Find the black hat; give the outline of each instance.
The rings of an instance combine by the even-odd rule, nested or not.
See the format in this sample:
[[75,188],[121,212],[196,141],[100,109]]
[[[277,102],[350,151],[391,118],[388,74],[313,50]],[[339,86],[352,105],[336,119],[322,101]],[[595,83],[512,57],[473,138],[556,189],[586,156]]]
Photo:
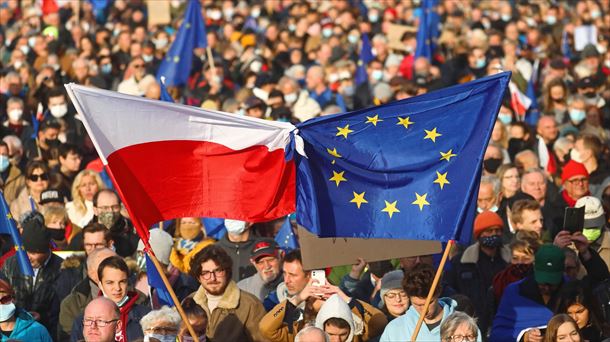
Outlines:
[[566,65],[563,59],[564,58],[558,57],[552,60],[550,64],[551,68],[556,69],[566,69]]
[[577,84],[577,87],[580,88],[593,88],[597,87],[597,85],[594,78],[590,76],[589,77],[585,77],[579,80]]
[[584,59],[591,57],[599,57],[599,52],[594,44],[587,44],[583,49],[581,53],[581,58]]
[[54,189],[48,189],[44,191],[43,191],[40,196],[40,204],[42,205],[50,203],[57,203],[64,204],[64,202],[58,190]]
[[23,246],[27,252],[38,253],[45,253],[49,252],[49,246],[50,238],[44,224],[44,217],[38,212],[33,212],[27,215],[22,221],[23,232],[22,235]]

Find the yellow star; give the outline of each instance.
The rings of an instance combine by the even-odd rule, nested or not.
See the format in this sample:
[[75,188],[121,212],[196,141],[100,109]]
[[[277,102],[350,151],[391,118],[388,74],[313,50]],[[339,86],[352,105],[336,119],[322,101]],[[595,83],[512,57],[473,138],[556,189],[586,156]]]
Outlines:
[[348,123],[345,127],[341,128],[342,127],[337,127],[338,132],[337,132],[336,136],[343,136],[347,139],[348,134],[353,132],[354,131],[349,129],[349,125]]
[[398,117],[398,121],[397,125],[403,125],[407,130],[409,126],[410,125],[414,124],[414,122],[411,122],[409,117],[404,118]]
[[356,203],[356,204],[358,208],[359,209],[362,203],[368,203],[368,201],[364,198],[365,192],[360,193],[362,194],[358,194],[355,192],[353,192],[354,198],[349,202],[352,203]]
[[382,119],[379,119],[378,115],[376,115],[372,117],[368,117],[367,115],[367,121],[364,123],[371,123],[375,126],[378,124],[376,123],[383,121]]
[[329,181],[332,181],[336,182],[336,186],[338,187],[341,181],[348,181],[343,176],[345,172],[345,171],[340,172],[338,173],[333,170],[333,177],[330,178]]
[[450,182],[446,179],[447,175],[447,171],[443,174],[442,174],[437,171],[436,170],[437,178],[433,183],[438,183],[441,189],[442,190],[445,184],[450,184]]
[[180,61],[180,57],[178,56],[174,56],[174,62],[177,63]]
[[11,213],[8,213],[7,215],[7,219],[10,219],[8,220],[12,219],[12,217]]
[[441,156],[440,160],[447,160],[449,163],[450,159],[450,158],[457,156],[457,154],[452,153],[452,149],[448,150],[450,151],[444,152],[440,152]]
[[331,149],[327,148],[327,152],[332,156],[337,158],[341,158],[342,156],[337,152],[336,148]]
[[426,200],[427,194],[427,193],[424,194],[420,196],[418,193],[415,193],[417,198],[412,204],[418,205],[420,209],[420,211],[423,210],[424,205],[430,205],[430,203]]
[[427,135],[423,138],[425,139],[429,139],[433,141],[434,142],[437,137],[442,136],[442,134],[436,132],[437,128],[435,127],[433,130],[429,131],[430,130],[425,130],[426,134]]
[[385,212],[387,212],[390,218],[392,218],[393,214],[397,212],[400,212],[400,210],[396,208],[397,201],[395,201],[391,203],[387,201],[383,201],[385,202],[385,208],[380,211]]

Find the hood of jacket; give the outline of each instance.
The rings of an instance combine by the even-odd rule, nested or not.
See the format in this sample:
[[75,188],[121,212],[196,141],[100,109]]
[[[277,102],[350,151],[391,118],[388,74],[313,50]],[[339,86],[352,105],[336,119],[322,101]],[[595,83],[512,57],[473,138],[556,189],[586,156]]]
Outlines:
[[[479,241],[470,246],[464,251],[460,260],[461,263],[477,263],[479,259],[480,247]],[[510,249],[504,245],[499,248],[499,255],[505,262],[510,263],[512,257]]]
[[325,301],[317,315],[315,321],[315,326],[323,330],[324,330],[324,324],[328,319],[333,318],[340,318],[344,320],[349,324],[350,328],[350,332],[348,338],[345,342],[352,342],[355,332],[355,326],[351,311],[347,303],[338,295],[334,294]]
[[13,331],[16,332],[20,332],[26,330],[35,322],[36,322],[32,315],[26,311],[20,308],[17,308],[16,315],[16,320],[15,327]]
[[[442,320],[444,320],[454,311],[457,306],[457,302],[451,298],[446,297],[438,299],[438,303],[443,310],[443,315]],[[408,326],[412,326],[415,327],[419,318],[419,313],[415,310],[414,306],[410,306],[405,315],[407,322]]]

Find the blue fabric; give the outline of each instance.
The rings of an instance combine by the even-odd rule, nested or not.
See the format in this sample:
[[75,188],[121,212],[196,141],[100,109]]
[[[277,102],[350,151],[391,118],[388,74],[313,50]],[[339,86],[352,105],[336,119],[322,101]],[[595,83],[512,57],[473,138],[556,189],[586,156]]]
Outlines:
[[567,31],[564,29],[562,33],[561,44],[561,51],[563,55],[564,60],[567,60],[568,62],[573,58],[571,49],[567,35]]
[[288,215],[285,220],[277,234],[275,240],[281,249],[288,251],[293,250],[299,248],[299,245],[296,237],[294,234],[290,220]]
[[303,140],[306,157],[296,154],[297,170],[297,221],[311,232],[321,237],[390,238],[446,241],[455,239],[467,245],[471,237],[472,222],[476,213],[476,204],[482,161],[510,75],[506,72],[471,82],[373,108],[312,119],[298,125],[299,133]]
[[438,37],[440,18],[434,7],[438,4],[436,0],[423,0],[422,7],[423,12],[420,17],[420,21],[418,27],[418,31],[416,36],[417,44],[415,54],[415,58],[424,57],[429,60],[431,60],[434,53],[435,45],[434,41]]
[[355,76],[355,82],[357,86],[368,81],[368,75],[366,69],[367,64],[375,58],[372,52],[372,47],[367,33],[363,32],[361,36],[362,43],[356,71]]
[[519,294],[519,286],[524,280],[520,280],[507,286],[503,294],[495,317],[493,321],[490,337],[490,341],[507,342],[515,342],[521,331],[528,328],[546,325],[549,320],[553,316],[553,312],[548,308],[538,303]]
[[532,100],[531,105],[526,114],[524,120],[527,124],[533,127],[536,126],[540,116],[540,111],[538,105],[534,82],[534,77],[533,74],[528,83],[526,93],[525,95]]
[[160,275],[153,262],[146,253],[146,270],[149,286],[157,290],[158,299],[161,305],[166,305],[172,307],[175,305],[173,300]]
[[11,214],[3,192],[0,190],[0,233],[10,235],[13,242],[13,245],[16,251],[16,256],[21,272],[25,275],[33,277],[34,273],[29,259],[23,246],[19,232],[17,229],[15,222]]
[[309,91],[310,97],[320,104],[320,108],[323,108],[333,103],[339,106],[344,113],[347,109],[346,108],[345,102],[340,94],[331,92],[333,91],[329,88],[325,88],[327,89],[318,95],[314,90]]
[[165,84],[165,82],[160,82],[161,93],[160,100],[163,101],[173,103],[175,102],[171,95],[169,93]]
[[194,48],[203,48],[207,47],[207,36],[205,27],[205,23],[201,15],[201,6],[198,0],[189,0],[185,14],[184,20],[180,27],[175,39],[158,69],[157,80],[162,76],[166,76],[166,86],[179,86],[185,84],[190,74]]
[[35,321],[31,315],[24,310],[18,308],[16,312],[16,322],[13,330],[9,337],[7,337],[0,333],[1,341],[18,340],[37,342],[52,342],[53,340],[45,327],[41,324]]
[[201,218],[206,231],[206,235],[215,239],[218,240],[222,239],[226,233],[226,229],[224,223],[224,219],[220,218]]

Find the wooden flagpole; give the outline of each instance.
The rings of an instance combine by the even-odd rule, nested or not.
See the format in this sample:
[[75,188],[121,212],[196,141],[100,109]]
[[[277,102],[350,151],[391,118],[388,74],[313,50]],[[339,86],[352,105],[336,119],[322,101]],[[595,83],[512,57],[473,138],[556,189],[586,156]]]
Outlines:
[[440,280],[441,275],[448,257],[451,248],[455,241],[450,239],[447,244],[438,268],[435,275],[432,285],[428,293],[423,310],[419,317],[417,324],[413,333],[411,337],[410,341],[416,341],[418,335],[430,305],[432,298]]

